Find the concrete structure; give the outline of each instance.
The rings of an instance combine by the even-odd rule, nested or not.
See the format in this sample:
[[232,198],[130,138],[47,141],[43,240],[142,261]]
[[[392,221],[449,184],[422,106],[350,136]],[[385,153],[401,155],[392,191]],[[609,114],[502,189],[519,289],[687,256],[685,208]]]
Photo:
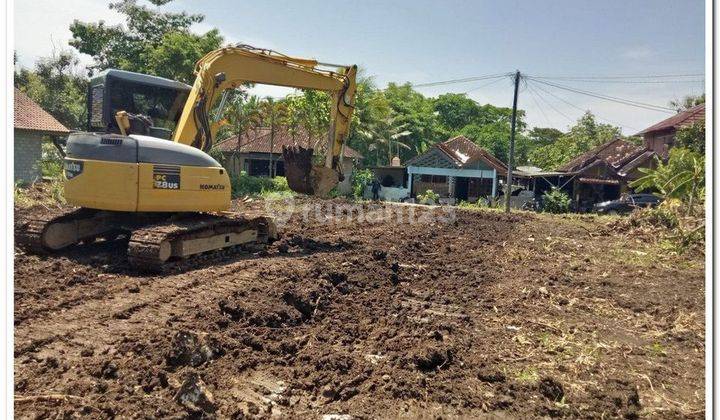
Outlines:
[[[282,147],[296,145],[306,148],[311,147],[317,150],[325,145],[326,138],[312,138],[305,129],[298,129],[293,132],[286,127],[280,127],[273,130],[267,127],[255,127],[247,130],[239,136],[233,136],[218,142],[217,148],[222,154],[221,163],[228,171],[231,176],[244,172],[251,176],[267,177],[272,175],[279,176],[284,176],[284,164],[282,156]],[[344,146],[343,171],[345,178],[338,186],[338,192],[343,193],[349,193],[352,189],[350,179],[353,170],[362,159],[362,155],[348,146]]]
[[428,190],[432,190],[443,198],[448,198],[457,200],[476,201],[482,197],[495,197],[498,193],[498,178],[506,176],[507,168],[502,162],[463,136],[458,136],[434,145],[426,152],[411,159],[407,162],[408,182],[413,197]]
[[638,136],[642,136],[644,140],[646,148],[656,153],[663,158],[667,157],[669,149],[673,147],[675,142],[675,135],[678,129],[692,124],[696,122],[704,121],[705,117],[705,104],[700,104],[675,115],[649,127],[637,134]]
[[14,178],[16,182],[30,183],[35,181],[41,176],[40,169],[40,162],[42,158],[42,141],[50,141],[54,138],[65,137],[70,131],[32,100],[24,93],[15,88],[14,93]]

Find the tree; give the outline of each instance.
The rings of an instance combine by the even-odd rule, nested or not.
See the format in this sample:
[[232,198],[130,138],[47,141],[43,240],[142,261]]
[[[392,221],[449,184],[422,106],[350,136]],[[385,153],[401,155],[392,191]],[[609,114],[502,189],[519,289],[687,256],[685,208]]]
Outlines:
[[64,50],[57,52],[53,52],[52,56],[39,59],[32,70],[21,68],[14,72],[14,86],[26,94],[60,122],[70,129],[81,129],[85,128],[87,116],[86,95],[88,81],[81,69],[77,55],[70,50]]
[[448,130],[454,132],[459,131],[469,124],[481,123],[479,120],[481,109],[477,103],[463,94],[448,93],[439,96],[434,102],[434,109],[438,114],[439,122]]
[[559,130],[554,128],[549,128],[535,127],[528,132],[528,137],[531,142],[533,147],[540,147],[549,145],[557,141],[563,134],[563,132]]
[[[393,113],[382,119],[374,121],[363,129],[359,129],[361,134],[367,138],[369,144],[368,151],[376,151],[375,160],[375,165],[385,164],[389,165],[393,157],[400,155],[400,148],[411,151],[411,147],[403,143],[403,139],[408,137],[411,133],[407,128],[408,123],[399,123],[398,116]],[[380,159],[381,151],[386,153],[387,160]]]
[[[213,29],[201,35],[192,33],[190,29],[193,24],[202,22],[205,16],[183,12],[162,12],[154,8],[138,5],[136,0],[122,0],[110,4],[110,8],[125,16],[125,25],[108,26],[102,21],[94,23],[75,20],[70,27],[73,38],[69,44],[82,53],[92,56],[95,63],[91,68],[99,70],[113,68],[157,75],[185,82],[191,82],[195,62],[207,53],[220,47],[222,39],[217,30]],[[165,5],[172,0],[148,0],[155,6]]]
[[697,121],[687,126],[682,127],[676,131],[676,147],[687,148],[697,153],[704,155],[705,153],[705,122],[704,121]]
[[678,113],[698,105],[705,103],[705,95],[704,93],[700,95],[688,95],[680,99],[674,99],[669,102],[670,107],[676,109]]
[[443,129],[435,112],[433,100],[424,96],[413,89],[409,83],[401,85],[390,83],[384,91],[383,94],[389,106],[397,116],[397,124],[408,124],[404,127],[412,133],[406,138],[406,144],[410,145],[411,150],[401,151],[401,161],[405,161],[411,157],[424,152],[433,144],[448,138],[450,133]]
[[540,147],[530,152],[529,159],[532,164],[547,170],[555,169],[582,153],[609,141],[616,137],[620,136],[620,128],[611,125],[597,123],[593,114],[587,111],[571,129],[557,140],[549,145]]

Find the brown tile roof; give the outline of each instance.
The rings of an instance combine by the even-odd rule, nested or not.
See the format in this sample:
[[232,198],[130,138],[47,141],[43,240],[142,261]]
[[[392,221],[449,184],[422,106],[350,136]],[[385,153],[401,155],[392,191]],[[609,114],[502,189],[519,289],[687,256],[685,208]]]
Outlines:
[[[438,149],[452,159],[456,166],[460,168],[466,168],[479,161],[484,162],[501,173],[506,173],[507,168],[504,163],[482,148],[477,145],[465,136],[460,135],[436,144],[432,146]],[[416,159],[414,158],[406,164],[409,164]]]
[[662,121],[636,134],[641,135],[649,133],[673,128],[677,129],[681,127],[689,125],[697,121],[701,121],[705,119],[705,104],[699,104]]
[[19,129],[37,131],[47,133],[53,133],[62,134],[69,133],[70,131],[25,94],[16,88],[14,91],[14,128]]
[[[217,145],[218,149],[223,152],[258,153],[271,153],[270,141],[271,139],[271,130],[267,127],[260,127],[249,129],[239,136],[233,136],[220,141]],[[286,127],[280,127],[275,130],[272,147],[272,153],[281,154],[283,146],[287,146],[298,145],[306,148],[310,146],[317,150],[319,148],[324,147],[326,138],[324,136],[320,139],[311,139],[307,131],[303,129],[298,129],[293,137],[292,133]],[[344,148],[344,157],[352,159],[363,159],[362,155],[347,145]]]
[[617,170],[646,151],[644,147],[633,144],[619,138],[615,138],[580,155],[558,168],[557,171],[570,172],[581,172],[594,163],[601,160],[614,169]]

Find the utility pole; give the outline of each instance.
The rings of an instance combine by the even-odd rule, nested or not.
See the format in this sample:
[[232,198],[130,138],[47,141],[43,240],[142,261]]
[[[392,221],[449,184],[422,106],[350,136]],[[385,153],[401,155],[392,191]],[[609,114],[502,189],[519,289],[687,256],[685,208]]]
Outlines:
[[518,69],[515,74],[513,106],[511,120],[511,131],[509,149],[507,168],[506,190],[505,195],[506,202],[505,203],[505,213],[510,213],[510,202],[512,191],[512,170],[514,162],[514,153],[515,139],[516,123],[517,103],[518,99],[519,83],[521,76],[520,72]]

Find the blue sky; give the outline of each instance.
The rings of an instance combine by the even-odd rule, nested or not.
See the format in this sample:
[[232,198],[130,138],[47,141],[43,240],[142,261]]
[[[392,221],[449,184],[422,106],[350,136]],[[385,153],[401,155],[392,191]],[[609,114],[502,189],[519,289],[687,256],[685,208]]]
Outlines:
[[[595,1],[381,1],[228,1],[176,0],[163,8],[206,14],[206,20],[195,28],[199,32],[216,26],[229,42],[242,42],[336,63],[357,63],[382,86],[391,81],[419,83],[515,71],[542,76],[581,76],[691,74],[704,73],[705,42],[704,14],[705,2],[701,0]],[[65,46],[70,36],[67,26],[75,19],[93,21],[104,18],[108,23],[120,23],[119,16],[108,10],[105,1],[79,0],[59,2],[55,0],[28,0],[15,3],[15,45],[22,64],[28,66],[39,56],[46,55],[56,46]],[[703,83],[591,83],[558,81],[585,90],[665,106],[670,99],[703,92]],[[545,87],[579,109],[589,109],[601,117],[623,127],[625,135],[665,118],[669,114],[636,108]],[[531,126],[551,126],[564,129],[583,112],[537,89],[531,91],[526,87],[520,93],[519,107],[527,111],[527,119]],[[467,95],[481,103],[510,107],[512,98],[511,81],[502,80],[488,86],[486,81],[418,89],[429,96],[473,90]],[[257,89],[260,94],[282,95],[284,90],[269,87]],[[38,9],[46,12],[38,17]]]

